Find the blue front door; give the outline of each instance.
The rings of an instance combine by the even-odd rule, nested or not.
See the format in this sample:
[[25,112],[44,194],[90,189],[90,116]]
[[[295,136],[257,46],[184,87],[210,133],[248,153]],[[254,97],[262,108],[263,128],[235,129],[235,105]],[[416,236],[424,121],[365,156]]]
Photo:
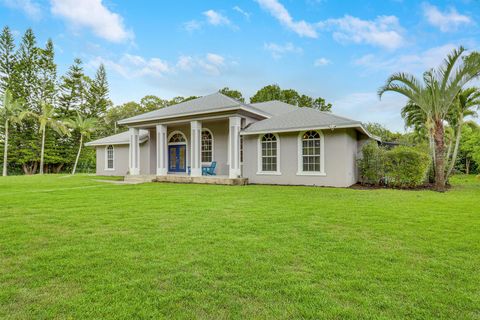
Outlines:
[[186,172],[186,146],[184,145],[172,145],[170,146],[169,147],[169,171],[172,172]]

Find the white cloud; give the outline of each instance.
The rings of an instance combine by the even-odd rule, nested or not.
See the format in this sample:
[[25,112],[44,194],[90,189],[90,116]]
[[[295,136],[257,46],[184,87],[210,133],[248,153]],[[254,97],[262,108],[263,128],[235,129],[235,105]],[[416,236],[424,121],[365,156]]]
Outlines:
[[387,59],[371,54],[365,55],[354,61],[355,65],[361,66],[366,68],[370,71],[381,71],[396,72],[400,71],[412,73],[420,75],[427,69],[438,67],[452,50],[458,47],[457,45],[450,43],[437,47],[433,47],[422,52],[411,54],[405,54],[393,57],[389,56]]
[[199,22],[195,20],[190,20],[192,21],[185,22],[183,25],[184,29],[189,32],[193,32],[193,31],[201,29],[201,22]]
[[326,20],[317,24],[320,28],[332,30],[334,39],[340,42],[351,42],[359,44],[364,43],[393,50],[399,48],[405,43],[402,35],[403,31],[396,16],[379,16],[374,20],[364,20],[348,15],[347,15],[342,18]]
[[250,15],[251,15],[250,13],[245,11],[241,8],[238,6],[234,6],[233,9],[234,10],[241,14],[248,20],[250,19]]
[[289,53],[302,53],[303,49],[299,47],[297,47],[291,43],[287,43],[283,45],[281,45],[274,43],[265,43],[264,45],[264,49],[270,52],[273,58],[277,59],[281,58],[284,54]]
[[119,74],[125,78],[130,79],[146,76],[157,77],[161,77],[174,71],[172,67],[165,61],[158,58],[154,58],[146,59],[143,57],[136,55],[125,54],[117,61],[109,60],[101,57],[97,57],[90,61],[89,65],[96,67],[102,63],[108,68]]
[[13,9],[17,9],[22,11],[29,17],[35,20],[37,20],[41,18],[42,14],[42,12],[39,4],[34,1],[30,0],[2,0],[3,4],[8,7]]
[[331,61],[323,57],[321,58],[319,58],[314,61],[314,66],[317,67],[325,66],[330,64],[331,62]]
[[193,57],[189,56],[185,56],[183,55],[181,56],[180,56],[176,65],[180,70],[189,71],[191,71],[194,66],[195,62]]
[[217,54],[209,53],[206,56],[206,60],[210,63],[216,66],[223,66],[225,61],[224,57],[221,56]]
[[84,0],[80,1],[76,0],[51,0],[51,10],[53,14],[61,17],[71,24],[74,27],[78,28],[83,27],[91,29],[95,35],[112,42],[123,42],[133,38],[133,33],[125,28],[123,19],[120,15],[109,10],[102,2],[102,0]]
[[428,3],[423,3],[423,13],[429,23],[433,26],[437,27],[443,32],[448,32],[457,30],[461,25],[468,25],[473,23],[472,19],[468,16],[458,13],[456,9],[452,7],[447,11],[442,12],[435,6]]
[[118,60],[106,59],[102,57],[95,57],[88,64],[95,68],[102,63],[109,69],[127,79],[141,78],[145,77],[157,79],[163,78],[167,75],[172,75],[181,72],[187,72],[199,70],[205,74],[215,76],[220,75],[222,70],[226,68],[227,64],[223,56],[213,53],[207,53],[206,55],[197,57],[186,55],[180,55],[176,63],[171,63],[159,58],[146,58],[138,55],[124,54]]
[[229,19],[218,12],[210,9],[210,10],[203,12],[203,14],[206,18],[208,23],[215,26],[226,25],[230,25],[231,23]]
[[305,37],[313,38],[317,38],[317,33],[314,26],[308,23],[303,20],[298,21],[294,21],[287,9],[277,0],[256,0],[260,5],[263,9],[267,11],[274,17],[283,25],[300,36]]

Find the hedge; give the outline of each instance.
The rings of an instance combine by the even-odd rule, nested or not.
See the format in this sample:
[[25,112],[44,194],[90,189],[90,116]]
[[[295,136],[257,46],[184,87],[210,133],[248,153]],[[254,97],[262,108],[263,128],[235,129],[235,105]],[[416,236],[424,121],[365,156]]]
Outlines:
[[362,149],[362,159],[359,160],[360,180],[363,184],[380,185],[384,185],[394,187],[408,188],[420,186],[425,183],[430,165],[430,156],[427,154],[411,147],[401,146],[388,150],[378,147],[376,143],[371,142],[364,145]]

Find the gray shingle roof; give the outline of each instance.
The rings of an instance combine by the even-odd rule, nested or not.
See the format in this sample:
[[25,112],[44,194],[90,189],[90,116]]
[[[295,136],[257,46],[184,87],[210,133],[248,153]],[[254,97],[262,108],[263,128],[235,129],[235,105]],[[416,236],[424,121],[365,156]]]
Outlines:
[[250,105],[271,115],[274,116],[289,112],[298,109],[298,107],[276,100],[272,100],[274,101],[270,101],[258,103],[250,103]]
[[259,109],[243,103],[217,92],[213,94],[194,99],[170,106],[157,110],[122,120],[117,123],[121,124],[125,124],[172,117],[189,115],[190,114],[206,112],[218,110],[229,110],[244,109],[256,113],[267,115]]
[[340,116],[335,115],[331,113],[324,112],[309,108],[296,108],[295,110],[272,117],[252,124],[242,131],[246,134],[251,133],[266,132],[285,131],[299,129],[327,128],[331,126],[343,127],[352,126],[361,126],[362,122],[353,120]]
[[[126,131],[121,133],[106,137],[86,143],[85,142],[85,146],[95,146],[112,145],[129,144],[129,137],[130,139],[129,131]],[[148,137],[148,131],[146,130],[139,130],[140,139],[140,143],[141,142],[145,141]]]

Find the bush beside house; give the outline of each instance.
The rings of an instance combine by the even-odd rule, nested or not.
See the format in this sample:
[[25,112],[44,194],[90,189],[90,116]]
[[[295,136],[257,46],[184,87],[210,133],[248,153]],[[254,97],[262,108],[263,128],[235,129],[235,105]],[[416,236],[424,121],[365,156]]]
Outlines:
[[420,186],[425,183],[430,165],[430,159],[429,155],[414,148],[402,146],[389,150],[379,147],[375,142],[365,144],[362,150],[362,158],[358,160],[358,164],[360,172],[360,180],[362,184],[375,185],[382,185],[401,188],[411,188]]

